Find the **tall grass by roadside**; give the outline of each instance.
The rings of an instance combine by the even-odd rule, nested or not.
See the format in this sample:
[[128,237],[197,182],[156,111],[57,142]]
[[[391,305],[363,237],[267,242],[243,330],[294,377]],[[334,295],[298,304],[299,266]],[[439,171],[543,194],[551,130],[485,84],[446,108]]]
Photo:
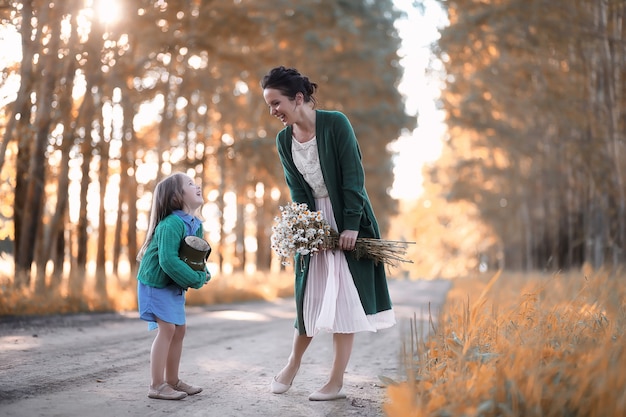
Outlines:
[[388,386],[389,401],[383,408],[388,417],[500,416],[515,417],[601,417],[626,416],[626,350],[624,333],[626,328],[626,273],[604,272],[587,273],[583,272],[551,275],[496,274],[490,277],[477,277],[455,280],[441,315],[430,337],[424,339],[415,322],[405,344],[406,381]]
[[[137,310],[137,282],[134,277],[109,276],[107,280],[107,296],[104,300],[94,294],[94,278],[87,278],[81,297],[70,297],[65,286],[56,291],[38,295],[30,288],[17,290],[3,282],[0,275],[0,316],[15,315],[31,315],[77,313],[82,312],[116,312]],[[292,296],[294,288],[293,273],[289,272],[269,273],[264,272],[215,274],[209,283],[198,290],[192,289],[187,292],[187,305],[206,305],[256,300],[270,300],[282,297]]]

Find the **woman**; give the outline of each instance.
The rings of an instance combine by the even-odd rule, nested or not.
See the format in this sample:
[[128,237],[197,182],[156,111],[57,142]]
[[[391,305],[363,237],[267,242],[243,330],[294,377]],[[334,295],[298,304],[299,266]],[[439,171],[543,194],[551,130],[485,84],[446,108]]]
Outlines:
[[276,145],[293,202],[308,204],[309,208],[321,211],[331,227],[340,233],[338,245],[341,250],[328,250],[311,256],[295,257],[295,292],[297,317],[291,354],[285,367],[274,377],[270,387],[271,393],[282,394],[289,389],[299,369],[302,358],[314,335],[322,330],[333,333],[334,360],[327,383],[308,397],[313,401],[324,401],[346,398],[343,388],[343,376],[351,354],[355,332],[376,330],[394,326],[395,318],[388,291],[383,263],[376,265],[369,259],[356,259],[351,252],[355,247],[357,237],[380,238],[380,232],[364,184],[364,174],[359,147],[352,127],[346,116],[339,112],[316,109],[315,93],[318,85],[294,69],[281,66],[271,70],[262,80],[263,95],[272,115],[278,118],[286,127],[277,134]]

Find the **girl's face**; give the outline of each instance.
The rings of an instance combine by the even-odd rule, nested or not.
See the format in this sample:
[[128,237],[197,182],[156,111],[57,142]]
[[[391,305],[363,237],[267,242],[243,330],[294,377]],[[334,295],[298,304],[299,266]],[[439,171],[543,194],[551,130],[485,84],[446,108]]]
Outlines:
[[297,99],[293,100],[286,96],[279,90],[271,88],[266,88],[263,92],[264,99],[268,106],[272,116],[276,117],[285,125],[293,125],[297,120],[297,115],[296,111],[297,107]]
[[194,180],[189,177],[186,174],[183,179],[183,199],[185,207],[189,209],[190,212],[195,212],[204,203],[203,199],[201,187],[195,184]]

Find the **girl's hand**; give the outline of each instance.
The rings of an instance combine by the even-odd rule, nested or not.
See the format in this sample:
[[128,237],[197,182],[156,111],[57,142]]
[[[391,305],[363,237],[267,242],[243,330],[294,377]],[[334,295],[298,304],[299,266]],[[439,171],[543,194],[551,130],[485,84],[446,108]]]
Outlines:
[[343,250],[355,250],[356,240],[358,235],[358,231],[352,230],[344,230],[340,235],[338,245]]

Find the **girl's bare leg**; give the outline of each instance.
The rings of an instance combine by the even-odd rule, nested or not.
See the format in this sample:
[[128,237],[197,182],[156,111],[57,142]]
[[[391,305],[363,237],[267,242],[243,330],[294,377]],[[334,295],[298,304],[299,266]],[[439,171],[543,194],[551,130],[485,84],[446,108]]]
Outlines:
[[165,368],[165,379],[170,385],[175,386],[179,380],[179,368],[182,352],[184,338],[186,330],[186,325],[175,326],[175,329],[169,347]]
[[335,394],[339,392],[343,386],[343,382],[344,374],[350,358],[352,350],[354,338],[354,334],[349,334],[335,333],[333,335],[334,355],[334,359],[329,379],[327,383],[317,391],[320,393],[325,394]]
[[170,347],[172,340],[174,337],[176,325],[164,322],[157,318],[158,329],[157,334],[152,344],[150,357],[151,367],[151,386],[154,388],[158,388],[165,380],[165,372],[168,360]]
[[276,377],[276,380],[280,383],[286,385],[290,385],[295,377],[299,369],[303,355],[311,342],[312,338],[305,335],[300,335],[296,328],[294,335],[291,354],[289,356],[287,365],[282,369]]

